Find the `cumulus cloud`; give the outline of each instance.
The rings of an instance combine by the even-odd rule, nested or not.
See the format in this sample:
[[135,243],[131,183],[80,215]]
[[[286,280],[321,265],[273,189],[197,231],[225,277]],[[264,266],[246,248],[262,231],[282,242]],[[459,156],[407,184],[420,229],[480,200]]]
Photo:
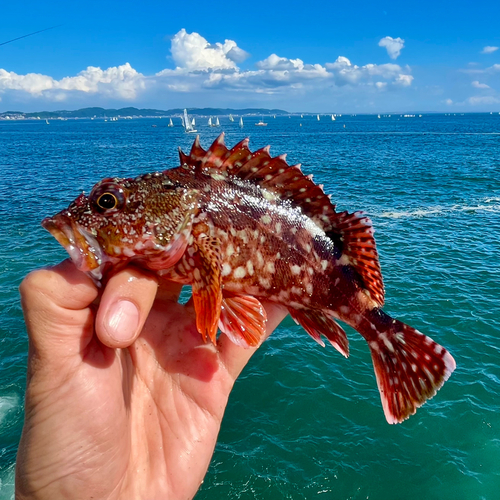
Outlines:
[[484,89],[488,89],[491,87],[486,84],[482,83],[481,84],[478,80],[474,81],[470,84],[475,88]]
[[385,47],[390,58],[394,60],[399,56],[401,51],[404,47],[404,39],[400,38],[393,38],[389,36],[386,36],[379,41],[378,46]]
[[178,69],[183,69],[191,71],[199,70],[228,69],[236,69],[236,63],[243,62],[250,55],[237,46],[236,42],[230,40],[212,45],[203,37],[197,33],[187,33],[185,29],[181,29],[171,40],[171,51],[172,57]]
[[[374,78],[379,79],[392,80],[393,83],[405,86],[410,85],[413,77],[405,73],[409,71],[409,68],[404,69],[399,65],[391,63],[379,65],[373,64],[368,64],[363,66],[359,66],[351,63],[349,59],[343,56],[339,56],[334,63],[326,63],[325,67],[334,75],[335,80],[338,85],[356,85],[365,82],[371,82]],[[375,85],[379,88],[385,87],[384,82],[377,81]]]
[[0,68],[0,92],[10,90],[25,92],[38,97],[44,95],[55,100],[63,100],[67,92],[80,92],[90,94],[101,94],[113,97],[114,96],[128,100],[134,99],[137,95],[138,91],[145,88],[145,77],[127,63],[117,67],[111,67],[105,70],[90,66],[73,77],[65,77],[60,80],[56,80],[49,76],[35,73],[29,73],[25,75],[19,75]]
[[[232,40],[226,40],[222,43],[210,43],[198,33],[189,33],[182,28],[171,40],[171,54],[175,67],[165,69],[153,75],[146,76],[134,69],[129,63],[105,69],[91,66],[74,76],[70,76],[57,80],[47,75],[29,73],[23,76],[0,68],[0,95],[8,92],[59,101],[75,95],[90,95],[132,101],[145,96],[203,92],[207,90],[228,90],[235,92],[274,94],[278,93],[292,95],[298,92],[302,94],[322,92],[331,93],[342,87],[355,87],[371,93],[399,89],[410,86],[413,80],[411,69],[394,63],[357,65],[342,55],[333,62],[318,63],[280,56],[274,53],[255,63],[253,69],[242,69],[238,65],[250,56]],[[389,53],[399,54],[404,42],[400,39],[393,39],[392,48],[386,47]]]
[[498,50],[499,48],[500,47],[492,46],[485,46],[480,53],[485,54],[489,54],[494,52]]

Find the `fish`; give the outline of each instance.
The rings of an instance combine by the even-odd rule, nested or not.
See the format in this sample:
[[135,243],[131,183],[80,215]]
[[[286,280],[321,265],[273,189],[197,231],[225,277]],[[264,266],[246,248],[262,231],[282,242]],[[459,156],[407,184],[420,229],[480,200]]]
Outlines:
[[403,422],[437,392],[455,369],[456,362],[448,351],[429,337],[383,312],[385,290],[371,221],[364,212],[337,211],[328,194],[296,165],[288,165],[285,155],[271,157],[269,146],[251,152],[248,138],[228,149],[222,133],[205,151],[197,136],[188,155],[179,148],[180,166],[130,178],[109,177],[98,182],[87,197],[83,192],[65,210],[43,220],[42,224],[66,250],[76,267],[99,283],[111,271],[131,263],[156,273],[162,278],[191,286],[198,331],[204,341],[216,343],[219,330],[241,347],[258,346],[264,338],[267,318],[262,301],[270,301],[286,307],[293,320],[321,345],[325,346],[325,339],[345,357],[349,356],[348,337],[339,322],[349,325],[362,335],[368,344],[385,417],[390,424]]

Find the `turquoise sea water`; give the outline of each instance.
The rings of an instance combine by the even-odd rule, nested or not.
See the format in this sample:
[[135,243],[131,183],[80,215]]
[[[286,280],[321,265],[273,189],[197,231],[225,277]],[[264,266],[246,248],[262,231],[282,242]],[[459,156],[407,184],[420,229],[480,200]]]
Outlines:
[[[223,129],[229,146],[249,135],[252,150],[271,143],[272,154],[288,153],[288,163],[298,163],[331,193],[340,210],[364,210],[373,219],[386,289],[386,312],[426,333],[448,348],[457,361],[457,370],[435,397],[402,425],[389,426],[384,419],[366,341],[350,329],[351,358],[345,359],[330,347],[322,349],[288,318],[251,360],[232,393],[210,469],[196,499],[282,499],[459,500],[500,498],[500,235],[500,115],[474,115],[405,117],[343,116],[332,122],[329,117],[265,117],[268,127],[254,127],[256,119],[246,118],[243,131],[223,117],[219,130],[198,124],[201,141],[206,148]],[[22,425],[27,341],[16,288],[29,270],[67,258],[64,251],[40,225],[41,219],[62,209],[77,195],[104,176],[130,176],[178,165],[177,146],[188,150],[194,138],[179,127],[168,128],[165,120],[108,121],[0,122],[0,486],[0,500],[12,498],[15,456]]]

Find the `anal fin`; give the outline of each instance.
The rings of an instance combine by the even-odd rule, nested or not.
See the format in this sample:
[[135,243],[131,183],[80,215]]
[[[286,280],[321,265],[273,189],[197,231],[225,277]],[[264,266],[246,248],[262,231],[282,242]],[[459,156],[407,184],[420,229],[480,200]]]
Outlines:
[[259,345],[266,331],[267,316],[265,310],[260,302],[255,298],[251,296],[236,296],[224,294],[222,301],[221,315],[219,321],[219,327],[230,339],[234,343],[243,347],[253,347]]
[[343,329],[332,319],[322,312],[318,310],[307,309],[299,310],[292,308],[288,308],[289,312],[294,321],[301,325],[312,338],[324,347],[325,345],[320,335],[325,336],[329,341],[346,359],[349,355],[349,348],[347,336]]

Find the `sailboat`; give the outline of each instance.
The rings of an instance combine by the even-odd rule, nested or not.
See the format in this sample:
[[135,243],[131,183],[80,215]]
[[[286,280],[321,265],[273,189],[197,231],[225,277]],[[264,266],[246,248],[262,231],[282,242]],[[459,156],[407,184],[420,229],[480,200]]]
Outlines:
[[242,128],[243,128],[244,124],[243,122],[243,118],[241,116],[239,122],[239,127]]
[[229,116],[229,121],[234,122],[234,119],[231,113]]
[[218,127],[219,125],[220,127],[219,119],[220,118],[216,117],[216,121],[214,126]]
[[335,121],[335,117],[332,113],[331,117],[332,121]]
[[167,126],[169,127],[173,127],[174,125],[171,118],[170,118],[169,122]]
[[260,121],[257,123],[254,124],[257,126],[267,126],[267,123],[263,122],[263,116]]
[[213,126],[212,123],[212,117],[209,117],[208,122],[208,126],[212,127]]
[[184,129],[186,133],[194,133],[198,131],[196,130],[195,130],[189,119],[186,108],[185,110],[184,108],[183,117],[183,119]]
[[191,124],[194,128],[195,126],[195,119],[194,117],[191,121]]
[[320,117],[318,113],[317,118],[317,120],[320,121]]

